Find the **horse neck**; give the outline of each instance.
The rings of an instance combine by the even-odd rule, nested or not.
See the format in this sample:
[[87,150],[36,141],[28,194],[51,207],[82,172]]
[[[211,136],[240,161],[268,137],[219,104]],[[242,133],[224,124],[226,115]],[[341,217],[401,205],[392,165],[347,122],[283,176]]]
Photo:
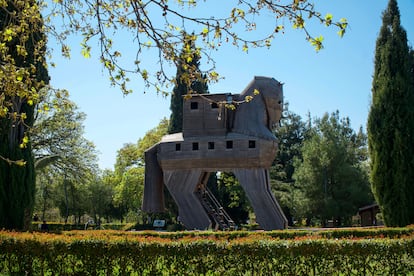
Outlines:
[[[261,137],[267,139],[273,139],[273,135],[266,126],[267,120],[265,103],[260,95],[255,95],[252,101],[245,103],[240,104],[237,108],[235,116],[233,131],[239,133],[254,136]],[[241,101],[245,97],[250,95],[253,96],[253,89],[251,94],[245,93],[241,94]]]
[[[264,102],[261,95],[254,95],[253,90],[253,88],[250,89],[246,91],[244,91],[241,95],[240,93],[239,100],[244,103],[242,103],[238,106],[236,114],[238,114],[238,116],[243,117],[243,119],[247,121],[248,120],[257,123],[261,122],[263,119],[263,112],[259,112],[262,111],[266,108],[264,104]],[[252,100],[248,102],[244,102],[246,98],[247,97],[249,96],[253,97]]]

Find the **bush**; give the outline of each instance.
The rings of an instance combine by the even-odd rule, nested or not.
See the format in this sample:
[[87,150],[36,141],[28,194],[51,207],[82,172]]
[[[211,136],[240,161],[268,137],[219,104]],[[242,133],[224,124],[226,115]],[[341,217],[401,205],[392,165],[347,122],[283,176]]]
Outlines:
[[[356,232],[349,230],[334,234],[335,231],[287,231],[253,232],[242,231],[226,232],[176,232],[172,233],[151,231],[133,232],[109,231],[71,231],[60,234],[0,232],[0,273],[10,274],[15,273],[34,275],[156,275],[309,275],[353,274],[358,275],[405,275],[414,273],[414,236],[411,228],[404,229],[387,229]],[[334,238],[349,235],[353,237]]]
[[[87,224],[89,225],[81,224],[68,224],[56,222],[49,222],[51,223],[47,223],[49,232],[59,233],[63,231],[80,230],[97,230],[98,228],[102,229],[111,230],[121,230],[126,231],[130,230],[134,227],[135,223],[108,223],[102,224],[99,226],[95,224]],[[42,222],[32,222],[32,226],[31,230],[34,231],[40,231]]]

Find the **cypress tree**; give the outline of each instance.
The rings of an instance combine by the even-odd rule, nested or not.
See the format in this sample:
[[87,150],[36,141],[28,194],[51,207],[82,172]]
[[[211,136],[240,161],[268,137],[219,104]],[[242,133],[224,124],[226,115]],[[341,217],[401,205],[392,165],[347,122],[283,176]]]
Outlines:
[[[208,93],[208,87],[206,83],[206,77],[201,72],[199,68],[200,64],[200,56],[197,49],[196,50],[193,36],[188,35],[186,39],[178,61],[175,83],[172,94],[170,108],[171,112],[168,131],[169,134],[181,132],[182,131],[183,111],[183,96],[193,93],[203,94]],[[189,68],[192,68],[196,73],[195,80],[189,76]]]
[[[46,39],[42,32],[43,24],[39,8],[35,1],[7,1],[7,6],[3,6],[0,10],[0,23],[3,34],[8,32],[4,30],[17,30],[13,37],[8,38],[0,58],[3,76],[11,76],[15,79],[8,84],[3,80],[0,97],[4,101],[12,104],[8,105],[8,115],[0,117],[0,166],[0,228],[13,229],[24,229],[28,227],[30,222],[34,204],[35,184],[34,159],[30,141],[29,130],[34,124],[34,110],[36,102],[36,97],[30,98],[33,93],[49,82],[49,78],[45,64],[45,49]],[[15,77],[20,72],[27,72],[21,77]],[[20,164],[12,161],[23,160]]]
[[412,67],[406,32],[400,25],[400,15],[396,0],[390,0],[387,8],[383,13],[383,23],[376,43],[375,62],[372,91],[372,101],[368,119],[368,139],[371,162],[371,185],[376,200],[380,207],[386,226],[404,226],[414,222],[414,107],[414,95]]
[[[195,46],[195,36],[183,34],[186,36],[183,48],[178,59],[177,69],[175,83],[171,97],[170,109],[171,113],[168,128],[168,133],[170,134],[182,132],[183,124],[183,96],[194,93],[203,94],[208,93],[208,88],[205,75],[204,76],[199,68],[200,64],[200,55]],[[173,216],[178,216],[178,209],[172,197],[166,188],[164,191],[164,195],[166,207]],[[196,74],[195,78],[191,78],[189,74],[191,68],[192,72]]]

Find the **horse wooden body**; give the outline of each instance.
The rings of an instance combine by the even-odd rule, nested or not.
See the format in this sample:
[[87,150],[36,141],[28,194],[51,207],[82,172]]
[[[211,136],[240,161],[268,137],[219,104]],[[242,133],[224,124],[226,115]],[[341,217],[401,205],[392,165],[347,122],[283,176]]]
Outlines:
[[[145,182],[143,204],[143,210],[149,212],[162,212],[164,208],[163,189],[165,184],[178,206],[180,220],[187,229],[208,229],[214,222],[218,225],[226,214],[216,209],[223,209],[215,206],[215,199],[207,201],[206,183],[210,174],[218,172],[232,172],[240,182],[256,214],[256,221],[264,230],[282,229],[286,227],[286,219],[270,188],[269,168],[272,164],[278,149],[277,140],[272,131],[281,118],[283,95],[282,84],[272,78],[262,77],[255,77],[242,93],[238,95],[228,94],[210,94],[195,96],[184,102],[183,113],[183,132],[164,136],[161,141],[146,151],[145,156]],[[231,104],[237,107],[233,110],[225,106]],[[247,103],[240,103],[246,99],[251,100]]]

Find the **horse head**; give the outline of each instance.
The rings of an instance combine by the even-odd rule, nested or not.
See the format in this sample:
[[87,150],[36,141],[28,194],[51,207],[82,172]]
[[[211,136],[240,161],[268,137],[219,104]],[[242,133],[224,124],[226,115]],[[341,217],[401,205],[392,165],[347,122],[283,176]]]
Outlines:
[[267,139],[275,139],[272,131],[276,126],[280,120],[283,107],[283,89],[282,84],[273,78],[263,77],[257,77],[257,75],[242,92],[239,96],[239,100],[252,99],[250,102],[239,104],[236,108],[233,131],[245,134],[257,136]]

